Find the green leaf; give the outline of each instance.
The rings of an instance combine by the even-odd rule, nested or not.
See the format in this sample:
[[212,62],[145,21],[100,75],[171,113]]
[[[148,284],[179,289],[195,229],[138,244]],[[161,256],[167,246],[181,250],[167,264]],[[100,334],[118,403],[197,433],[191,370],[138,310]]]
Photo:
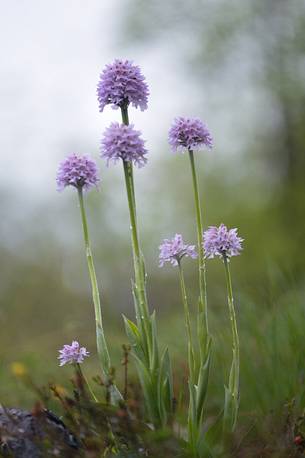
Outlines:
[[188,420],[191,425],[192,426],[196,424],[196,390],[195,385],[193,385],[190,381],[189,384],[189,398],[190,396],[189,403],[189,418]]
[[224,410],[222,409],[220,413],[218,415],[215,421],[206,432],[201,439],[199,447],[201,448],[201,443],[204,442],[205,444],[210,450],[217,445],[219,445],[221,441],[223,425],[223,420]]
[[157,393],[155,390],[156,385],[149,371],[146,367],[143,361],[136,355],[134,355],[141,385],[143,390],[144,398],[145,398],[147,411],[151,421],[155,424],[159,423],[160,420],[159,413],[157,397]]
[[168,348],[166,348],[162,356],[161,364],[162,370],[163,372],[164,370],[164,381],[163,383],[165,387],[167,408],[168,411],[172,411],[174,394],[173,389],[173,383],[172,368],[169,353]]
[[133,280],[132,281],[132,293],[134,301],[135,310],[137,323],[139,327],[141,323],[141,314],[142,316],[140,301],[137,285],[135,284]]
[[207,392],[209,377],[210,368],[211,352],[211,342],[209,339],[209,342],[205,361],[203,361],[199,369],[198,384],[196,388],[196,418],[199,427],[202,421],[204,404]]
[[141,341],[141,337],[137,325],[123,315],[124,322],[125,328],[126,333],[132,348],[134,352],[138,357],[143,358],[144,355]]
[[110,358],[106,342],[105,337],[103,330],[103,328],[97,324],[96,328],[97,348],[99,357],[101,361],[102,369],[103,373],[109,376],[109,372],[111,367]]
[[198,441],[198,430],[196,418],[196,389],[194,384],[193,384],[189,381],[189,401],[188,424],[188,441],[191,447],[191,450],[195,451],[197,449]]
[[157,370],[159,366],[159,354],[157,336],[156,319],[155,310],[151,315],[150,319],[151,329],[151,341],[152,345],[151,352],[152,350],[150,361],[150,371],[153,372]]
[[160,413],[162,424],[166,425],[168,417],[172,413],[173,393],[172,373],[171,366],[168,349],[166,348],[162,354],[159,374],[158,381],[158,405]]
[[232,432],[233,425],[234,409],[234,401],[233,396],[231,392],[227,386],[225,384],[225,400],[224,407],[223,426],[224,432],[225,434],[231,432]]

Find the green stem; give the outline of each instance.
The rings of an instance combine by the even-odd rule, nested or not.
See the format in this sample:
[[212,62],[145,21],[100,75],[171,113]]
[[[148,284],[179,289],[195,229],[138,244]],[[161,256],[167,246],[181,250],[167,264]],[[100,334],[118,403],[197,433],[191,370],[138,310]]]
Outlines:
[[91,250],[88,227],[84,203],[83,192],[82,188],[78,186],[78,193],[81,215],[87,262],[92,290],[92,294],[95,312],[95,313],[97,344],[97,349],[102,369],[103,376],[108,377],[111,366],[109,352],[107,346],[103,328],[102,316],[99,291],[96,274]]
[[225,268],[225,272],[227,288],[228,299],[228,303],[230,318],[232,333],[232,349],[233,357],[230,375],[229,384],[229,390],[231,391],[235,408],[235,411],[233,416],[232,431],[235,426],[238,408],[239,400],[239,376],[240,356],[239,339],[238,334],[236,317],[234,305],[233,293],[231,277],[228,259],[224,253],[223,258]]
[[[141,324],[141,328],[143,329],[142,323],[144,322],[144,331],[149,342],[150,340],[147,320],[149,320],[149,314],[146,297],[144,272],[143,271],[142,261],[137,228],[136,205],[132,162],[123,161],[125,180],[129,208],[131,229],[134,264],[135,276],[135,286],[138,290],[141,307],[140,316],[136,317]],[[121,105],[122,124],[129,125],[128,104]],[[150,344],[147,349],[149,348]]]
[[147,345],[146,349],[148,353],[147,356],[150,357],[150,343],[149,320],[150,320],[148,307],[146,298],[145,283],[144,272],[142,264],[142,259],[140,249],[137,229],[136,212],[134,202],[133,188],[132,184],[131,163],[123,160],[123,164],[129,211],[130,217],[130,223],[131,235],[135,277],[135,287],[137,295],[139,299],[140,309],[137,317],[142,329],[144,330],[145,336],[145,341]]
[[199,277],[200,299],[200,311],[204,313],[204,320],[206,335],[206,340],[205,344],[207,345],[209,331],[208,328],[207,301],[206,273],[203,247],[202,243],[203,229],[201,207],[200,202],[199,189],[194,156],[193,151],[189,149],[189,154],[191,169],[193,186],[195,205],[197,228],[197,241],[198,249],[199,271]]
[[95,402],[98,402],[98,400],[95,395],[91,388],[87,379],[83,373],[82,371],[79,363],[76,363],[76,370],[77,370],[79,375],[83,381],[84,381],[89,392],[91,396]]
[[129,125],[128,107],[128,105],[127,104],[123,104],[125,105],[121,106],[121,110],[122,120],[123,124],[128,125]]
[[193,385],[195,382],[194,377],[195,367],[194,348],[191,328],[191,324],[189,308],[186,290],[183,269],[180,261],[178,261],[179,273],[180,282],[182,298],[184,309],[185,319],[185,323],[187,332],[188,342],[189,353],[188,357],[189,361],[190,381]]
[[[127,104],[123,104],[125,105],[121,106],[121,111],[122,123],[128,126],[129,124],[128,106]],[[133,165],[134,164],[130,163],[129,171],[130,175],[130,183],[132,187],[133,203],[134,209],[136,213],[135,189],[134,191],[134,187],[133,170]]]
[[[140,344],[144,357],[141,363],[144,364],[145,375],[143,379],[143,369],[140,369],[140,377],[144,380],[143,387],[147,397],[147,408],[151,420],[157,428],[164,425],[165,421],[164,413],[160,401],[160,395],[163,396],[162,391],[159,369],[159,360],[157,344],[156,331],[154,325],[154,317],[150,315],[147,301],[146,290],[146,276],[144,262],[140,247],[137,228],[136,204],[133,171],[133,163],[123,160],[124,171],[130,218],[130,224],[135,275],[135,282],[133,290],[135,298],[135,304],[137,323],[141,335]],[[121,108],[122,120],[123,124],[129,125],[128,108],[128,104],[124,104]],[[148,381],[146,371],[148,371]]]

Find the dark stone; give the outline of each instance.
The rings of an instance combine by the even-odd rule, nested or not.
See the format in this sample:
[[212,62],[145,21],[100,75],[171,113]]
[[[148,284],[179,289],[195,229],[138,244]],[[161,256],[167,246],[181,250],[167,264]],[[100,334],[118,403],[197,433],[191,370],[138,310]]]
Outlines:
[[28,411],[10,408],[11,409],[0,408],[0,450],[1,456],[11,456],[15,458],[42,458],[46,455],[44,450],[48,449],[48,455],[67,456],[75,456],[76,451],[79,447],[78,441],[61,420],[53,413],[45,409],[40,410],[34,414]]

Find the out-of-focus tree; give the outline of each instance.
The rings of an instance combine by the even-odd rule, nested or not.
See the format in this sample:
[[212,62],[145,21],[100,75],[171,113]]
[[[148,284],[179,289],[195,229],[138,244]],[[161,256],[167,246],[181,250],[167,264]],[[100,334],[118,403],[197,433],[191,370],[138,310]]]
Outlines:
[[[257,241],[267,236],[272,243],[272,232],[274,227],[279,234],[276,251],[283,253],[275,261],[291,263],[294,271],[304,276],[304,262],[298,254],[305,232],[305,205],[303,197],[305,190],[305,3],[301,0],[236,0],[229,2],[222,0],[180,0],[165,2],[158,0],[147,2],[139,0],[129,0],[127,11],[127,27],[124,32],[134,44],[155,41],[161,46],[170,42],[175,42],[174,58],[180,60],[182,73],[187,68],[189,84],[198,84],[198,99],[208,94],[210,84],[217,80],[220,92],[234,89],[237,99],[245,96],[244,80],[254,95],[252,105],[251,128],[243,132],[244,144],[249,154],[240,160],[248,169],[252,167],[252,182],[260,188],[261,182],[273,195],[269,201],[260,195],[260,209],[255,216],[256,221],[261,220],[261,225],[253,228],[253,232],[257,231]],[[237,210],[250,214],[245,205]],[[241,113],[241,118],[246,118],[249,113]],[[253,192],[248,197],[249,208]]]
[[[181,61],[188,62],[193,75],[200,81],[212,78],[214,73],[223,74],[232,71],[232,66],[239,66],[241,72],[250,66],[253,86],[265,93],[266,101],[265,119],[258,120],[258,125],[253,127],[255,135],[259,135],[261,142],[260,148],[268,153],[266,157],[273,173],[277,173],[281,179],[293,180],[304,175],[305,159],[304,151],[305,107],[305,4],[302,0],[237,0],[230,2],[222,0],[177,0],[173,2],[130,0],[126,9],[128,16],[127,24],[129,37],[135,41],[152,40],[157,39],[161,43],[169,37],[178,37],[178,43],[184,43],[184,46],[177,46]],[[244,54],[246,50],[248,63],[240,61]]]

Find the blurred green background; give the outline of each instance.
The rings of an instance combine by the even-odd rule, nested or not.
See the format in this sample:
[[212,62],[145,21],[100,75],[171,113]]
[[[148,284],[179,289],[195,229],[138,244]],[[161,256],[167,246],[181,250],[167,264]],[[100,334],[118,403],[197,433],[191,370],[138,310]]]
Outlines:
[[[151,89],[149,109],[144,113],[130,110],[130,119],[142,130],[148,146],[150,159],[146,168],[135,172],[139,225],[149,278],[148,283],[150,305],[157,310],[162,344],[168,345],[176,363],[175,381],[181,384],[185,373],[185,350],[183,317],[176,270],[172,267],[158,268],[158,244],[164,238],[181,231],[187,241],[194,242],[196,234],[189,164],[186,156],[170,154],[167,142],[167,132],[173,117],[181,115],[198,116],[207,123],[214,137],[215,149],[197,153],[205,226],[222,223],[237,228],[245,241],[242,256],[233,259],[231,264],[241,338],[241,389],[242,415],[271,412],[295,396],[303,403],[305,357],[304,245],[305,234],[305,3],[300,0],[171,1],[165,2],[136,0],[92,2],[85,6],[80,2],[28,2],[26,6],[16,1],[2,4],[1,33],[8,45],[1,66],[4,81],[1,91],[5,97],[2,109],[0,204],[1,208],[0,233],[1,274],[0,279],[0,403],[30,405],[33,398],[11,372],[11,363],[23,362],[39,385],[53,379],[66,384],[69,368],[58,368],[57,349],[76,338],[93,353],[87,366],[89,374],[96,374],[94,319],[76,196],[72,189],[58,195],[55,183],[57,162],[72,150],[90,154],[98,158],[99,140],[104,127],[120,115],[108,107],[103,115],[98,113],[95,91],[98,75],[105,64],[117,57],[130,58],[140,65]],[[91,235],[104,308],[106,332],[120,378],[121,344],[125,342],[121,314],[134,317],[130,287],[132,272],[128,217],[122,170],[119,166],[108,168],[98,159],[102,178],[101,189],[86,196]],[[208,261],[208,297],[215,351],[210,388],[209,409],[214,413],[223,400],[223,377],[228,371],[230,356],[230,332],[227,311],[223,265],[217,260]],[[195,262],[185,261],[190,298],[195,309],[198,291]],[[7,25],[14,23],[16,33]]]

